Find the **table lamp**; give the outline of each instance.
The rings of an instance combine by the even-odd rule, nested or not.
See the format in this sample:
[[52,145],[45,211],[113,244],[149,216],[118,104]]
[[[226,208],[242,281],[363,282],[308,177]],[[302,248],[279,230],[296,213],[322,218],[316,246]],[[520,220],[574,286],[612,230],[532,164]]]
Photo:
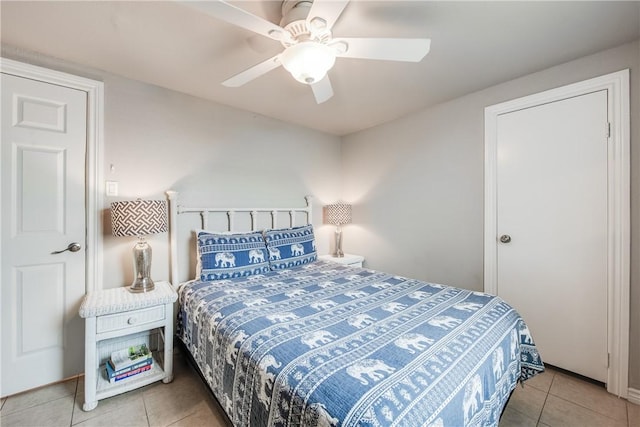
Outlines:
[[145,240],[146,235],[167,232],[167,211],[166,200],[144,200],[138,199],[134,201],[123,201],[111,203],[112,230],[114,236],[138,236],[138,241],[133,249],[134,280],[128,291],[136,293],[152,291],[155,286],[150,276],[152,253],[151,247]]
[[338,203],[332,204],[326,206],[327,219],[327,223],[336,225],[335,238],[335,250],[332,255],[335,257],[344,257],[344,253],[342,250],[342,234],[341,225],[351,223],[352,215],[352,205],[339,202]]

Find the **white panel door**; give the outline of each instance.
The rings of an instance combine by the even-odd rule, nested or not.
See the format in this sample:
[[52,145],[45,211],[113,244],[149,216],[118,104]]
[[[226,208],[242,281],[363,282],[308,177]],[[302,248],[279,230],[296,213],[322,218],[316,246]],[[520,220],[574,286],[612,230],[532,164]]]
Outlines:
[[497,205],[498,255],[497,286],[498,294],[515,307],[524,317],[545,362],[603,382],[607,381],[607,136],[607,90],[603,90],[505,114],[498,117],[497,132]]
[[[1,78],[2,99],[1,174],[1,222],[2,370],[0,395],[5,396],[60,380],[83,371],[83,324],[78,315],[78,309],[85,292],[85,164],[87,105],[86,92],[2,73]],[[79,243],[80,250],[51,254],[66,248],[72,243]]]

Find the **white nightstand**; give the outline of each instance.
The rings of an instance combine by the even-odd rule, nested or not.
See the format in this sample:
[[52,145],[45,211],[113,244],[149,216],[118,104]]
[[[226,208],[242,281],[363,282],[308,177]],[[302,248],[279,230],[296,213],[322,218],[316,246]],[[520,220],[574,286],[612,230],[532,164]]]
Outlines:
[[363,267],[364,258],[363,256],[350,254],[344,254],[344,257],[334,257],[331,255],[323,255],[319,256],[319,259],[335,262],[345,265],[356,267]]
[[[161,380],[166,384],[173,380],[173,304],[177,298],[176,293],[169,282],[155,282],[155,290],[145,293],[131,293],[125,287],[93,292],[86,295],[79,311],[80,316],[85,319],[85,401],[83,405],[83,411],[93,410],[100,400]],[[151,370],[128,379],[112,384],[108,380],[105,371],[105,364],[112,352],[145,342],[153,352],[154,363]]]

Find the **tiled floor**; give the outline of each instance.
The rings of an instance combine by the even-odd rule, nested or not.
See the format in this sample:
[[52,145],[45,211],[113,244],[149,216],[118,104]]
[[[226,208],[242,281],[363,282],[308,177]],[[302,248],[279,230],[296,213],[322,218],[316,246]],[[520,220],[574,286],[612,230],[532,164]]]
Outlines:
[[[204,426],[227,427],[227,423],[221,409],[209,393],[192,367],[178,353],[175,360],[175,372],[174,381],[167,385],[160,382],[122,395],[100,401],[96,409],[90,412],[82,411],[84,380],[80,378],[2,399],[0,425],[4,427],[17,426],[108,426],[112,427],[137,426]],[[503,415],[500,427],[519,426],[579,427],[598,426],[640,427],[640,406],[632,404],[609,394],[602,388],[548,368],[545,373],[527,381],[523,387],[517,387]]]
[[604,388],[565,374],[548,367],[545,372],[525,382],[523,387],[517,386],[504,412],[499,427],[533,427],[537,426],[544,427],[591,427],[640,427],[640,406],[631,403],[607,393]]

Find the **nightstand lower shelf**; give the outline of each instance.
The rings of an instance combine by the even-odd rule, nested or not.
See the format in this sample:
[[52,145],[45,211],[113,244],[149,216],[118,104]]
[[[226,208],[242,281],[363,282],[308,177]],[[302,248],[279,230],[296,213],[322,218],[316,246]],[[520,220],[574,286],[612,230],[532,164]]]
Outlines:
[[164,362],[162,359],[162,352],[153,352],[153,362],[150,370],[115,383],[110,383],[105,372],[105,365],[101,365],[97,372],[96,399],[99,400],[114,396],[152,383],[157,381],[162,380],[166,383],[170,382],[170,379],[166,378],[166,374],[164,368]]

